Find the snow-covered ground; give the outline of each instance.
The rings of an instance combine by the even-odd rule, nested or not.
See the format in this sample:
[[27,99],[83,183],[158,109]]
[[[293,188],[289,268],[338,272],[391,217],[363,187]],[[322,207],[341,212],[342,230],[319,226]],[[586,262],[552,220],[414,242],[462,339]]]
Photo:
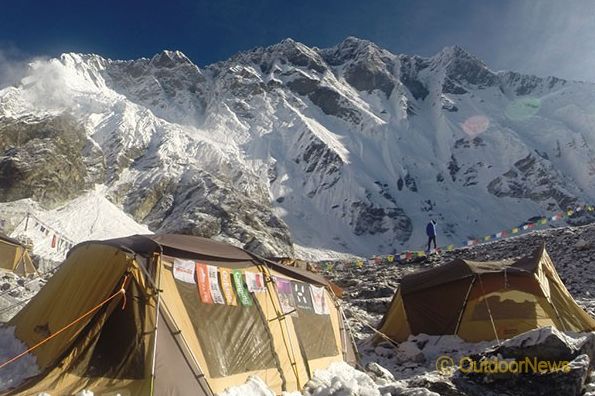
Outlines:
[[[10,364],[0,369],[0,393],[19,384],[24,380],[35,375],[39,374],[39,370],[37,366],[35,358],[31,355],[27,354]],[[14,336],[14,328],[8,327],[0,327],[0,364],[22,353],[26,350],[26,346]]]

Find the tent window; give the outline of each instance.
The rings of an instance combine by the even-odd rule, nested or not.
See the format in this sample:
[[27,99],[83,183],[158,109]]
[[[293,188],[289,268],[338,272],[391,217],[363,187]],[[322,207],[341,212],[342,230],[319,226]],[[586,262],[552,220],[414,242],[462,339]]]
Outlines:
[[292,321],[300,342],[300,345],[308,360],[326,357],[335,356],[339,353],[337,346],[330,315],[319,315],[307,310],[297,308],[298,317],[292,317]]
[[204,304],[200,301],[196,285],[181,282],[176,280],[176,285],[190,318],[204,354],[211,377],[223,377],[250,371],[277,368],[276,361],[267,325],[262,318],[256,306],[248,307],[213,304]]

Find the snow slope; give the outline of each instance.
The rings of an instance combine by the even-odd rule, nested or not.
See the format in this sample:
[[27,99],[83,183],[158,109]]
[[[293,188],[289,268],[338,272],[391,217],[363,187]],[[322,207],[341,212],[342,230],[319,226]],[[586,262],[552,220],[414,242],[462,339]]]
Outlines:
[[[105,198],[104,188],[99,186],[94,190],[90,191],[60,207],[49,210],[45,210],[33,202],[21,202],[6,204],[0,204],[0,213],[7,217],[12,217],[17,223],[11,235],[15,238],[29,238],[34,241],[33,253],[50,260],[60,262],[64,259],[67,249],[52,248],[52,239],[55,235],[66,238],[74,244],[89,240],[97,240],[115,238],[135,234],[148,234],[152,232],[145,226],[137,223],[119,208]],[[14,211],[15,206],[21,209],[25,206],[31,215],[27,224],[26,212]],[[47,234],[41,231],[42,226],[51,228]]]

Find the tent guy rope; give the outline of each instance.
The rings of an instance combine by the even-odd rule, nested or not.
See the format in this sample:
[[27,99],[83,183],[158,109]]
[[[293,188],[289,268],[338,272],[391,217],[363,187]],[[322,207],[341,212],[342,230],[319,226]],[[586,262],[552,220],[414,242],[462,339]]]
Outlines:
[[0,369],[16,361],[36,349],[43,345],[52,339],[73,326],[105,305],[122,294],[123,300],[123,304],[122,309],[124,309],[124,305],[126,301],[125,293],[126,293],[125,287],[126,288],[128,281],[128,275],[126,275],[119,290],[88,311],[57,331],[26,350],[1,364],[0,365]]

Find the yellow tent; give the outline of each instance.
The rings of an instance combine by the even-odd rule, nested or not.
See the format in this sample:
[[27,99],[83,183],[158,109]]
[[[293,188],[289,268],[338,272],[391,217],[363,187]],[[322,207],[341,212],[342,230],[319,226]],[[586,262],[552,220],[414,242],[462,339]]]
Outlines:
[[[379,327],[381,333],[398,342],[406,340],[409,336],[424,333],[430,335],[442,335],[455,334],[470,342],[509,338],[531,329],[551,326],[563,331],[595,331],[595,320],[577,305],[560,278],[543,245],[531,255],[516,261],[480,262],[458,259],[441,266],[404,277]],[[375,342],[383,341],[380,335],[374,337]]]
[[353,346],[345,331],[340,310],[324,279],[318,275],[265,260],[233,246],[198,237],[178,235],[135,236],[113,240],[85,242],[73,248],[59,270],[33,300],[7,324],[15,327],[15,335],[29,347],[45,342],[31,352],[36,358],[41,374],[26,381],[8,394],[35,395],[42,391],[66,396],[87,388],[99,395],[208,395],[245,382],[250,375],[258,375],[276,393],[298,390],[309,380],[314,370],[338,361],[355,362]]
[[11,271],[21,276],[24,276],[37,273],[36,269],[26,248],[18,241],[1,234],[0,235],[0,268],[6,270]]

